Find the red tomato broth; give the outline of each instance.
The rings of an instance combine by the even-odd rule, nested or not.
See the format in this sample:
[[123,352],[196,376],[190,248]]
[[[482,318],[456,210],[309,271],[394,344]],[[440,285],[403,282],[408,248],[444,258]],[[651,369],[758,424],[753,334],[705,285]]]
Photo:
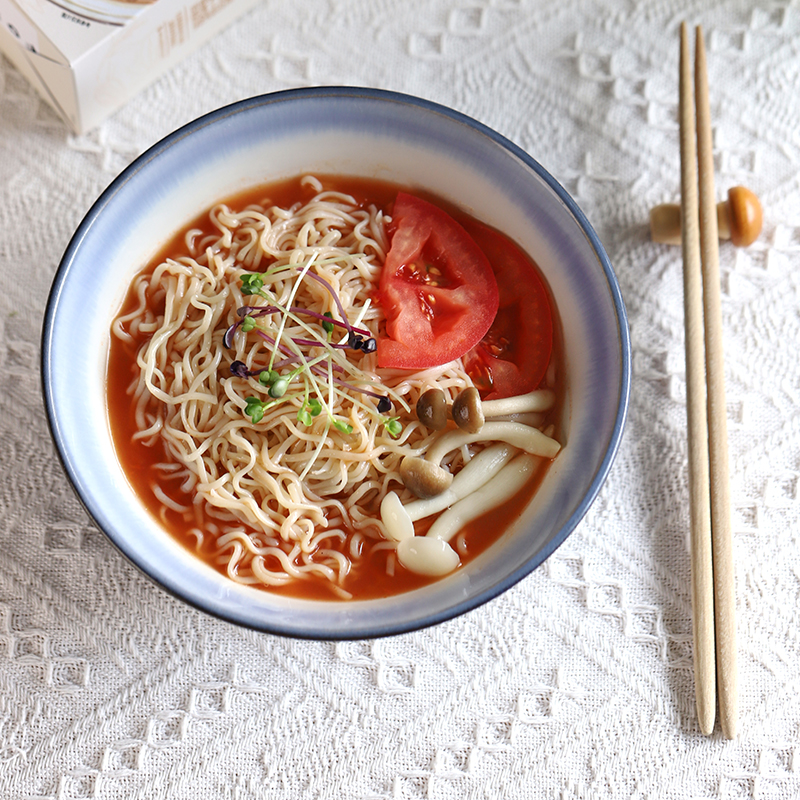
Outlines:
[[[134,409],[128,389],[136,370],[136,354],[141,342],[127,343],[112,335],[108,361],[107,388],[109,423],[120,463],[131,486],[152,516],[183,546],[223,574],[227,574],[227,563],[220,565],[214,537],[206,536],[201,547],[188,528],[184,515],[169,508],[155,495],[155,485],[168,498],[178,504],[193,507],[195,517],[191,526],[198,527],[218,519],[201,504],[195,504],[192,494],[183,490],[177,481],[171,484],[156,476],[156,465],[170,460],[163,443],[150,446],[133,439],[136,429]],[[387,575],[387,557],[392,551],[383,550],[354,562],[343,586],[356,599],[370,599],[390,596],[423,587],[441,579],[416,574],[402,567],[395,558],[394,575]],[[462,567],[484,552],[518,521],[544,478],[550,464],[544,460],[535,475],[517,495],[501,507],[490,510],[464,528],[461,534],[466,545],[466,552],[459,551]],[[347,192],[361,205],[373,204],[390,210],[398,191],[408,189],[385,181],[334,176],[318,176],[326,190]],[[311,198],[316,192],[313,188],[300,186],[297,178],[246,191],[224,201],[234,208],[243,208],[251,204],[288,206]],[[312,575],[308,579],[292,581],[283,586],[252,585],[255,589],[306,599],[339,600],[325,579]],[[145,271],[151,271],[165,259],[183,251],[184,234],[190,229],[199,229],[205,234],[215,231],[206,211],[176,234],[151,261]],[[547,423],[553,425],[558,439],[562,426],[560,416],[566,385],[562,369],[557,369],[556,390],[557,399],[553,409],[547,414]],[[440,206],[466,227],[480,225],[475,219],[428,192],[412,190],[419,196]],[[563,364],[563,340],[554,305],[548,293],[553,331],[552,351],[559,365]],[[137,299],[130,291],[118,313],[123,314],[136,305]],[[481,245],[490,262],[496,256],[489,236]],[[434,517],[414,523],[417,534],[424,534]],[[376,502],[375,517],[380,516]],[[456,547],[455,537],[450,543]]]

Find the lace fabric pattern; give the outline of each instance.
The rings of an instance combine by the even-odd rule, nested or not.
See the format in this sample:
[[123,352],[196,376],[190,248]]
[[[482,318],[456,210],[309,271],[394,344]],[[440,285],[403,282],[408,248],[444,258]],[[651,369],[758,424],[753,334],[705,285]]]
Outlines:
[[[451,798],[795,798],[800,796],[800,519],[800,137],[800,11],[794,3],[579,0],[409,0],[403,3],[266,0],[93,129],[73,136],[8,61],[0,58],[0,461],[0,794],[12,800],[70,800],[81,798],[444,800]],[[243,630],[190,609],[152,584],[122,557],[88,519],[65,478],[47,430],[38,367],[42,314],[57,264],[81,218],[116,174],[158,139],[199,115],[252,94],[330,83],[400,90],[448,105],[494,128],[530,153],[575,197],[605,245],[621,283],[631,323],[634,375],[626,434],[609,479],[586,517],[566,543],[527,579],[482,608],[433,628],[384,640],[335,643],[296,641]],[[765,230],[749,249],[720,248],[739,642],[740,734],[734,741],[700,735],[694,714],[681,249],[650,242],[647,215],[654,204],[679,200],[677,101],[678,26],[683,19],[706,30],[717,189],[744,184],[761,196]]]

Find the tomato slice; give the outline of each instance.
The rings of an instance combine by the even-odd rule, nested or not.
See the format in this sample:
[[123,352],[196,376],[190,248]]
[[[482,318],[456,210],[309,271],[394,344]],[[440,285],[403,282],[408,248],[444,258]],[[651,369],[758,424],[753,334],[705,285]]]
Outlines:
[[377,353],[378,366],[388,368],[423,369],[440,365],[459,358],[481,341],[491,326],[498,308],[499,298],[497,282],[487,258],[461,225],[445,212],[429,202],[402,192],[397,195],[392,214],[395,229],[379,283],[379,296],[386,318],[386,335],[379,337]]
[[548,291],[537,269],[523,251],[505,236],[479,223],[465,223],[469,233],[490,260],[499,286],[499,307],[496,317],[487,334],[463,359],[465,368],[484,399],[495,399],[523,394],[538,387],[549,365],[553,342],[553,318]]

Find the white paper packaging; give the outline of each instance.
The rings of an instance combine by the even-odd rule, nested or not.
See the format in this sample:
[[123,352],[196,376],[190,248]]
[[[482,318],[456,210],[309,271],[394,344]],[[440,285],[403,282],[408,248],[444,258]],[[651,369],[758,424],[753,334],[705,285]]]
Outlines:
[[134,95],[212,36],[256,4],[257,0],[152,0],[148,2],[121,2],[117,0],[0,0],[0,49],[76,133],[80,134],[96,126]]

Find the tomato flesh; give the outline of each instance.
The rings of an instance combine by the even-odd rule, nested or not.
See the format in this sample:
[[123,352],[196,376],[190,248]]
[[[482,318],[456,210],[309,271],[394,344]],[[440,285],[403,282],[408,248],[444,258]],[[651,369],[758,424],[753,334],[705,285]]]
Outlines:
[[539,387],[549,364],[553,343],[553,320],[548,292],[538,271],[525,254],[508,238],[480,223],[466,223],[468,232],[490,260],[499,288],[499,309],[489,330],[478,345],[463,357],[464,366],[484,399],[497,399],[527,393]]
[[378,339],[378,366],[386,368],[423,369],[444,364],[461,357],[480,342],[492,326],[499,306],[498,285],[490,263],[480,248],[459,223],[437,206],[401,191],[397,196],[392,213],[394,230],[389,251],[379,280],[379,298],[386,317],[385,334]]

